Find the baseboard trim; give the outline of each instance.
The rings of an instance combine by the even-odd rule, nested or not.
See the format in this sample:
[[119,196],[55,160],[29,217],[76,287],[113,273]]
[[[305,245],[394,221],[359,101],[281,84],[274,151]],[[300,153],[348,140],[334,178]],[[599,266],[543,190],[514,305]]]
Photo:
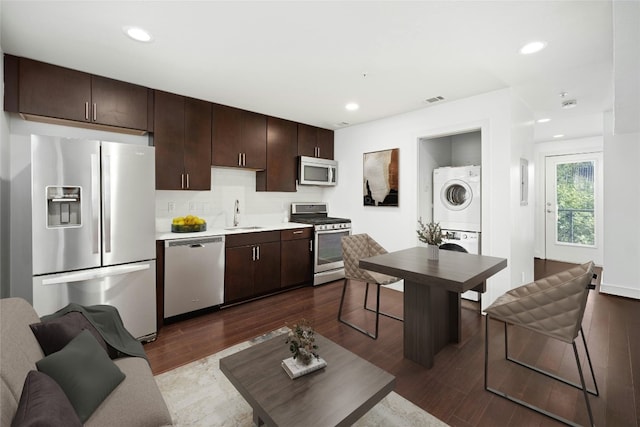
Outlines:
[[600,292],[603,293],[618,296],[636,299],[640,299],[640,289],[602,283],[600,286]]

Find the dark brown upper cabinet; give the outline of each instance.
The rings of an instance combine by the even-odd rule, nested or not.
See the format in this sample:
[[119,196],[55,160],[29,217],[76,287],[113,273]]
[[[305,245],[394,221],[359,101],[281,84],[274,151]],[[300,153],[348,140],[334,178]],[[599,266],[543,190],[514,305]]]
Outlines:
[[153,138],[153,142],[156,148],[156,190],[211,190],[211,104],[208,102],[160,91],[155,91],[155,122]]
[[298,148],[298,155],[303,156],[324,158],[333,160],[334,156],[334,131],[298,123],[298,130],[297,142]]
[[19,89],[10,91],[10,95],[18,100],[5,101],[5,110],[20,113],[28,118],[49,118],[53,122],[74,121],[92,125],[134,130],[146,132],[152,130],[153,119],[149,114],[153,100],[153,94],[148,88],[28,59],[4,56],[10,66],[4,68],[7,73],[15,73],[17,77],[10,75],[5,80],[16,82]]
[[297,162],[297,123],[286,120],[272,117],[267,117],[267,157],[266,170],[256,172],[256,191],[292,192],[296,192]]
[[216,166],[233,167],[260,170],[266,169],[266,156],[267,120],[265,115],[222,105],[214,104],[213,109],[213,120],[211,165]]

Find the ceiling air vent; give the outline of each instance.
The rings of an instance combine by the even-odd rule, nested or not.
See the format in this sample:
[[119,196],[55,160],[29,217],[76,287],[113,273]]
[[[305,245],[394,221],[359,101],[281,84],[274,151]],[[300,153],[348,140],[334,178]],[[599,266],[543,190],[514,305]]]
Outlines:
[[348,126],[351,124],[348,122],[343,121],[336,124],[337,127],[343,127]]
[[437,97],[432,97],[425,100],[425,102],[429,103],[433,103],[438,102],[444,100],[444,97],[440,96],[435,96]]

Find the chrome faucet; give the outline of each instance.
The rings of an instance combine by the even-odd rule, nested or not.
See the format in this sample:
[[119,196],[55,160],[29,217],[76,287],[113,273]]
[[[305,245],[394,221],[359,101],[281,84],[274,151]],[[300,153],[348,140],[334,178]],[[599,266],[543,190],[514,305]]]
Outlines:
[[239,206],[239,200],[235,200],[234,215],[233,222],[233,226],[236,227],[239,225],[239,217],[240,213]]

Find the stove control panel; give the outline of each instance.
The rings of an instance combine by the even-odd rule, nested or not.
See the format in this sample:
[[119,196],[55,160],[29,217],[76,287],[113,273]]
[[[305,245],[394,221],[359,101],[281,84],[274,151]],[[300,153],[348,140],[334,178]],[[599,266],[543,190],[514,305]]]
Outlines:
[[315,225],[315,229],[319,231],[334,230],[344,229],[348,229],[352,228],[350,223],[335,223],[333,224],[323,224]]

